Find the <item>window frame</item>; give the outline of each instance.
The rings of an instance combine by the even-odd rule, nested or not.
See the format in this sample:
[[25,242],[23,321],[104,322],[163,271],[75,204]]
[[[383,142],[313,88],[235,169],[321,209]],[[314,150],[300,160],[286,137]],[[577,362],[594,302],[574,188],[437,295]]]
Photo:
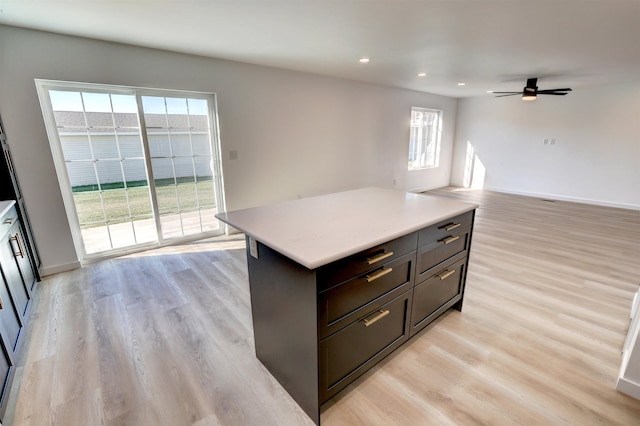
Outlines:
[[[411,107],[411,111],[409,123],[409,136],[408,153],[407,157],[408,161],[408,171],[416,171],[430,169],[439,167],[444,111],[440,109],[427,108],[421,107]],[[436,113],[435,122],[435,127],[431,124],[425,124],[423,119],[422,126],[413,126],[413,120],[414,112],[429,113]],[[414,128],[420,129],[418,140],[414,136]],[[420,137],[426,131],[431,134],[426,138]],[[429,127],[434,127],[428,130],[424,130]]]

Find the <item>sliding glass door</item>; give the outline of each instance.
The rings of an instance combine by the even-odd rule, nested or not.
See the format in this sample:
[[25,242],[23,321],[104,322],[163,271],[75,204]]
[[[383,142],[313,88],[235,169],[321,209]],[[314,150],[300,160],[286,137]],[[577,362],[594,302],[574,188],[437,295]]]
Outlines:
[[180,237],[214,230],[219,226],[215,219],[216,207],[211,136],[211,127],[209,119],[209,107],[207,99],[200,99],[154,96],[142,96],[145,126],[158,205],[157,210],[161,224],[163,238]]
[[37,81],[57,170],[74,238],[83,259],[130,251],[146,245],[160,245],[176,239],[192,239],[221,233],[222,227],[214,216],[222,207],[221,170],[218,153],[215,100],[212,94],[188,93],[46,81]]

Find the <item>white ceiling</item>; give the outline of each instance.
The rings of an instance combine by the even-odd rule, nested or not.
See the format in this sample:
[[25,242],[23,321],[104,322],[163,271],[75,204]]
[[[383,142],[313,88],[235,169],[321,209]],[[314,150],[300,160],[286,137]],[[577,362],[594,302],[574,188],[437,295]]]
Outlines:
[[[138,45],[365,81],[456,97],[487,95],[486,90],[521,90],[527,77],[540,77],[538,84],[541,89],[636,81],[640,78],[640,0],[252,0],[0,0],[0,23]],[[362,55],[372,59],[366,66],[357,62]],[[428,77],[418,78],[418,72],[426,72]]]

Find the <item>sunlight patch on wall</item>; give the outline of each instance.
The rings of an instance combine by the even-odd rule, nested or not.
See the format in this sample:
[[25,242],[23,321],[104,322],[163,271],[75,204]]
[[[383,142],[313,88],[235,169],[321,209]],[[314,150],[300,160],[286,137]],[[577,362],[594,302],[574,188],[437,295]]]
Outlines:
[[463,180],[463,184],[465,188],[476,189],[483,189],[486,172],[486,168],[475,152],[473,145],[468,140],[465,159],[465,164]]
[[486,169],[484,165],[476,154],[474,157],[474,163],[471,184],[471,189],[483,189],[485,177]]

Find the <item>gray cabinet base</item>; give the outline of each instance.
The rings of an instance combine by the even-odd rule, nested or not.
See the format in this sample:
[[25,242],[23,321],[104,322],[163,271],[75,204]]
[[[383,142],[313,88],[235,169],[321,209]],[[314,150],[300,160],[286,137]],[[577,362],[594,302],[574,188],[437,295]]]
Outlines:
[[[467,227],[456,226],[461,236],[450,236],[419,247],[416,232],[387,243],[395,250],[386,248],[377,254],[377,247],[313,270],[308,269],[265,245],[248,237],[246,242],[256,356],[316,424],[320,425],[320,406],[326,401],[393,351],[451,307],[461,311],[463,299],[474,212],[462,216]],[[337,304],[342,317],[334,319],[335,327],[330,327],[327,299]],[[358,286],[365,286],[375,280],[381,290],[379,295],[369,287],[364,287],[362,297],[352,294]],[[390,258],[388,263],[371,265],[371,256]],[[431,231],[436,228],[448,235],[447,226],[435,225],[426,230]],[[387,285],[381,277],[394,278],[394,285]],[[358,300],[363,306],[353,310],[352,299]],[[416,265],[420,265],[421,279],[417,285]],[[460,240],[460,246],[448,242]],[[364,259],[370,266],[361,266]]]
[[[268,247],[258,243],[258,259],[254,258],[247,248],[247,254],[256,356],[316,424],[320,424],[318,372],[317,305],[316,296],[315,273],[285,257]],[[247,247],[251,246],[247,237]]]

